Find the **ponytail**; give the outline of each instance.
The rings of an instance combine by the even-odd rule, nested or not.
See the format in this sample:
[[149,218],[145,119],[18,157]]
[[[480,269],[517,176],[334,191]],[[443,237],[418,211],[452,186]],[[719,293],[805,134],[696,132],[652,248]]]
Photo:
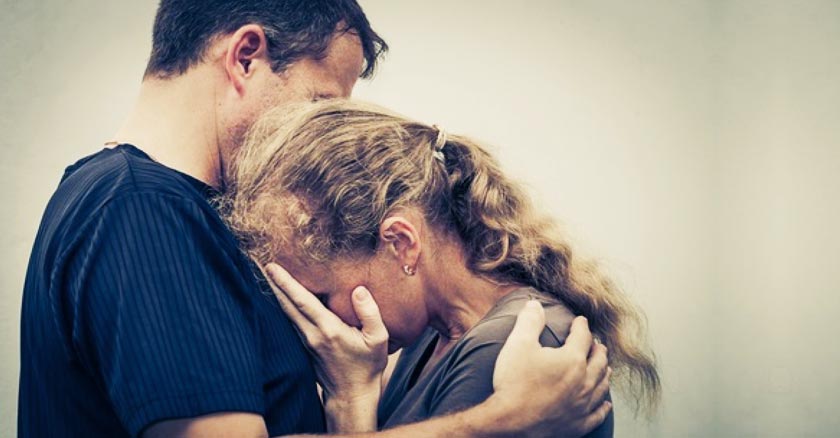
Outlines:
[[525,193],[502,172],[497,162],[481,147],[467,138],[453,137],[443,149],[448,180],[451,222],[463,244],[469,269],[476,274],[500,283],[522,284],[553,295],[575,313],[586,317],[593,332],[608,349],[610,363],[617,372],[619,386],[625,385],[628,394],[634,394],[636,407],[651,413],[658,401],[660,382],[653,356],[643,344],[645,325],[643,314],[609,277],[603,274],[594,262],[577,256],[552,220],[537,215]]

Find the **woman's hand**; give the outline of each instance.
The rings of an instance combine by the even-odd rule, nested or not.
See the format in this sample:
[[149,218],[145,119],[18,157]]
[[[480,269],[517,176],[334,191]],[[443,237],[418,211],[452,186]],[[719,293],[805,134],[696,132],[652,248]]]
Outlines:
[[314,355],[317,378],[323,389],[328,428],[332,432],[357,432],[372,431],[376,429],[376,410],[381,390],[381,377],[387,363],[387,348],[388,334],[380,315],[378,307],[367,289],[358,286],[352,293],[352,305],[361,324],[360,330],[348,325],[323,305],[319,299],[304,287],[279,265],[269,264],[263,270],[282,308],[297,327],[305,342]]

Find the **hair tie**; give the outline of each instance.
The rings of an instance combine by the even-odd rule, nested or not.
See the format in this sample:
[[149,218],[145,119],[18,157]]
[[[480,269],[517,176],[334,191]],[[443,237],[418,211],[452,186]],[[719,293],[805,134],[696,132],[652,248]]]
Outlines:
[[437,131],[437,135],[434,144],[432,145],[434,158],[445,164],[445,157],[443,153],[443,149],[446,144],[448,140],[446,131],[442,128],[437,125],[431,125]]

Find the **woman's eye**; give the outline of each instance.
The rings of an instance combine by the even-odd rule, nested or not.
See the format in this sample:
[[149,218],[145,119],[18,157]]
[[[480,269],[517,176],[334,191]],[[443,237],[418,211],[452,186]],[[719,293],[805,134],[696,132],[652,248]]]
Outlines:
[[335,97],[331,95],[320,94],[313,97],[312,100],[313,103],[319,101],[332,99]]

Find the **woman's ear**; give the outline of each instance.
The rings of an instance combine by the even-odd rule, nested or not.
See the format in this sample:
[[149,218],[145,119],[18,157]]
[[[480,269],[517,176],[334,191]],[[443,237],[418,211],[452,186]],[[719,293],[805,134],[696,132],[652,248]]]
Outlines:
[[224,59],[225,72],[238,93],[244,94],[246,81],[253,76],[253,61],[258,60],[268,61],[267,42],[264,31],[261,26],[254,24],[249,24],[239,28],[229,37]]
[[420,256],[421,248],[420,236],[417,227],[407,218],[400,216],[393,216],[385,219],[380,227],[380,239],[382,243],[382,248],[395,256],[402,266],[408,266],[411,270],[415,269]]

